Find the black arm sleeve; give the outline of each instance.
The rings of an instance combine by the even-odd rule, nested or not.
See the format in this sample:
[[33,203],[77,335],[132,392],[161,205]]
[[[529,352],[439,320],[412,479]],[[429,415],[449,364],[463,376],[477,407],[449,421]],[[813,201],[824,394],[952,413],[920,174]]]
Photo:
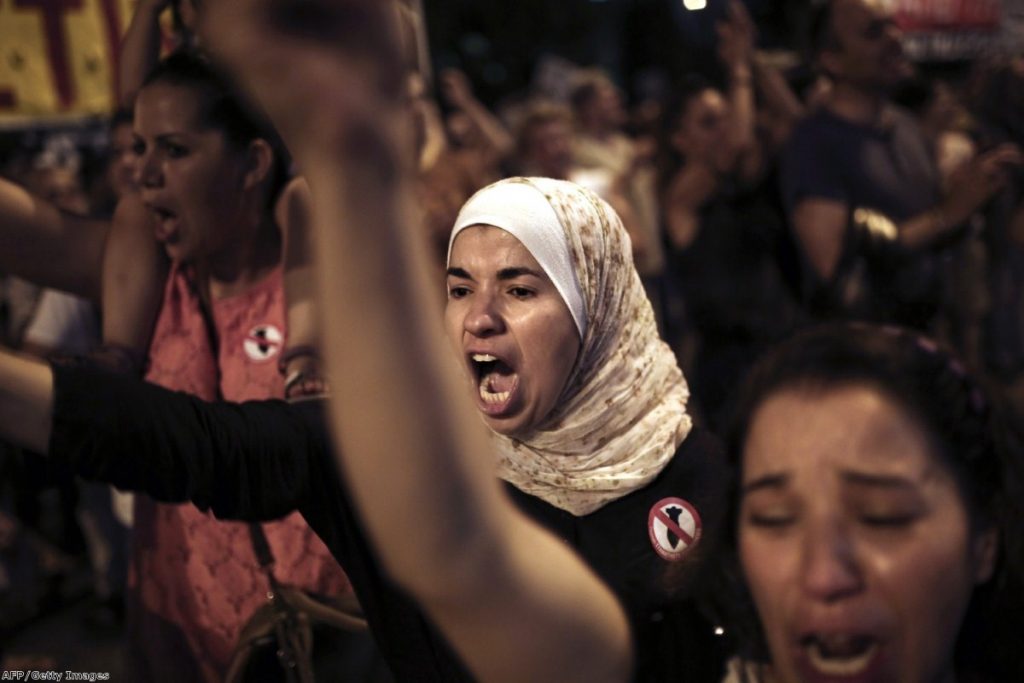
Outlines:
[[191,502],[223,519],[262,520],[277,518],[296,509],[321,477],[336,477],[323,424],[323,404],[317,401],[291,405],[281,401],[256,401],[237,404],[222,402],[210,403],[188,395],[94,369],[54,366],[54,397],[53,428],[49,448],[50,457],[86,478],[104,481],[121,488],[143,492],[162,502]]

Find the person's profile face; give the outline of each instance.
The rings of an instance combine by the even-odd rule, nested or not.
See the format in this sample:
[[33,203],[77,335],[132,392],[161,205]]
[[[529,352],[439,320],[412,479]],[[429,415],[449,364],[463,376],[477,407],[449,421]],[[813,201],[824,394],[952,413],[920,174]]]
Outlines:
[[198,96],[191,88],[157,82],[143,88],[138,95],[134,115],[135,179],[144,203],[153,215],[156,236],[171,258],[184,261],[212,258],[222,250],[231,248],[238,221],[239,196],[244,184],[246,171],[245,154],[232,148],[221,130],[200,125]]
[[910,415],[875,388],[859,385],[822,391],[784,389],[768,396],[752,416],[742,460],[741,491],[737,532],[740,561],[763,627],[775,671],[783,681],[944,681],[953,673],[952,652],[974,586],[992,576],[996,542],[992,533],[975,536],[954,476],[934,451],[933,443]]
[[876,0],[835,0],[831,21],[837,45],[824,51],[821,56],[822,63],[830,74],[840,81],[845,81],[871,89],[889,89],[912,74],[912,68],[902,49],[901,36],[886,8]]
[[523,434],[540,425],[553,410],[575,363],[580,347],[578,332],[567,306],[558,291],[532,255],[520,241],[504,230],[482,225],[464,229],[457,236],[452,247],[447,279],[448,299],[445,316],[447,332],[466,369],[476,403],[487,424],[496,432],[510,436]]
[[693,96],[682,112],[672,141],[677,150],[690,162],[706,164],[715,170],[722,172],[729,170],[734,162],[736,156],[728,139],[730,110],[724,96],[716,89],[706,88]]

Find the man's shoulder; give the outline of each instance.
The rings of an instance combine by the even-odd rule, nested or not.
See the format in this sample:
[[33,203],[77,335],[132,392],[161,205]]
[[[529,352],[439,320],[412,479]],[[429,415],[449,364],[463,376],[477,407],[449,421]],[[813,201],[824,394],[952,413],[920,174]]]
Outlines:
[[855,168],[865,146],[871,145],[877,134],[869,127],[847,120],[822,106],[815,109],[797,124],[783,152],[783,179],[795,176],[815,176],[820,173],[833,174],[836,170],[848,167]]
[[791,138],[791,144],[814,144],[826,141],[834,141],[840,143],[847,143],[869,133],[869,128],[847,120],[841,117],[823,106],[819,106],[806,115],[794,128]]

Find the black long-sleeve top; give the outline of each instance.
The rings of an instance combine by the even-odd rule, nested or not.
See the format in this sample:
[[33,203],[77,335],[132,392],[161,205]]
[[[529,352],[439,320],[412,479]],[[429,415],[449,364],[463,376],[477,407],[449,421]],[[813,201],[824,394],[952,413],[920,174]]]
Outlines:
[[[253,401],[240,404],[205,402],[195,397],[90,369],[54,366],[55,395],[50,456],[84,477],[143,492],[163,502],[191,502],[221,518],[264,522],[298,509],[344,568],[358,596],[380,650],[399,681],[467,681],[472,679],[450,647],[411,597],[389,578],[380,564],[347,493],[344,478],[334,458],[322,402]],[[637,655],[637,681],[720,680],[720,647],[691,600],[701,565],[721,526],[725,483],[724,466],[716,440],[696,428],[685,440],[673,460],[652,484],[579,518],[507,485],[506,490],[521,510],[571,545],[613,589],[625,606],[632,623]],[[684,543],[679,536],[665,533],[666,514],[687,531],[682,522],[699,516],[703,529],[695,542]],[[410,519],[408,533],[415,533],[420,519]],[[676,501],[684,501],[691,507],[684,512]],[[673,555],[688,545],[691,550]]]

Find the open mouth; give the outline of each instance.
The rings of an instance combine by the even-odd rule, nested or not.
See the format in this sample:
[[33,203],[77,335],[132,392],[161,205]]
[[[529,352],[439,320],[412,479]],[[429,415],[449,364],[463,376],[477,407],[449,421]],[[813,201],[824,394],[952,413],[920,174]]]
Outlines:
[[507,408],[518,386],[518,376],[510,366],[500,359],[490,354],[482,353],[473,353],[470,358],[475,375],[478,393],[484,411],[490,414],[498,414]]
[[147,202],[146,206],[158,220],[166,220],[175,217],[175,213],[172,211],[162,206],[152,203]]
[[151,204],[147,205],[157,222],[157,238],[164,241],[172,235],[177,218],[176,213],[164,207]]
[[857,635],[810,635],[802,639],[800,643],[806,662],[812,670],[822,675],[841,677],[851,677],[865,672],[871,665],[879,649],[879,642],[870,636],[858,636]]
[[897,48],[885,54],[883,59],[885,68],[898,73],[910,68],[910,63],[907,59],[902,49]]

